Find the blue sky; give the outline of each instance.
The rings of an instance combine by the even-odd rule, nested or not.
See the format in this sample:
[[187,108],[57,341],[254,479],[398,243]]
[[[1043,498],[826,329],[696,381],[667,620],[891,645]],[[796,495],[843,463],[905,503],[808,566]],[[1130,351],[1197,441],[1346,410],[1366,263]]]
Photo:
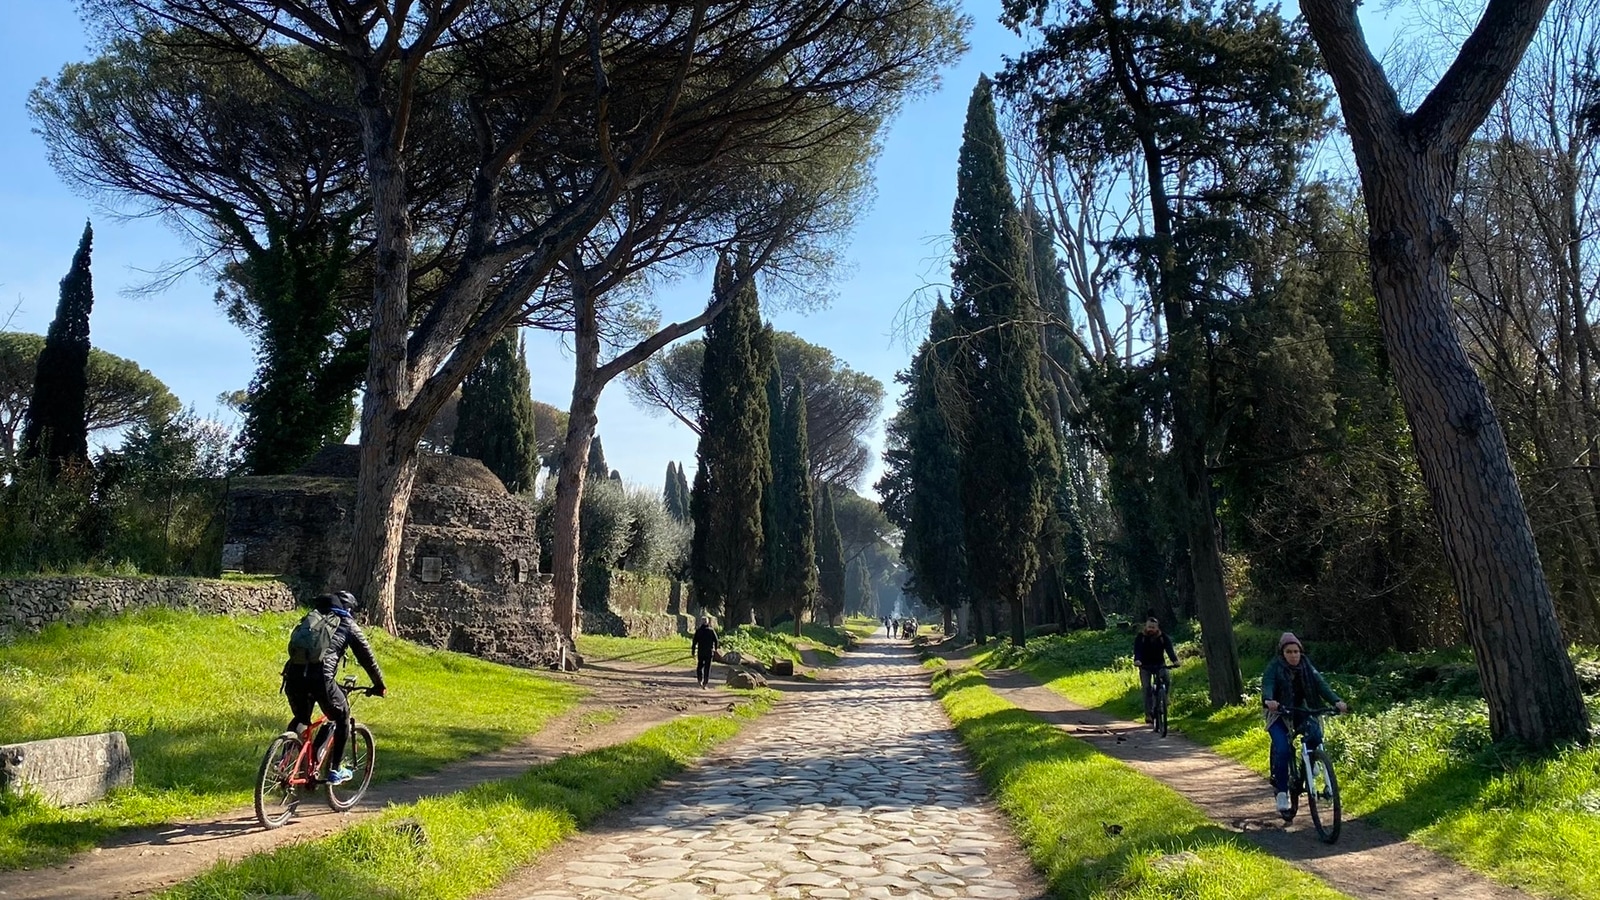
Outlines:
[[[150,219],[121,220],[68,190],[53,172],[25,110],[26,95],[41,78],[53,76],[65,63],[87,58],[86,37],[71,4],[60,0],[13,4],[7,10],[8,52],[0,56],[0,224],[0,329],[44,333],[54,312],[58,282],[67,269],[85,220],[93,219],[96,234],[93,269],[96,297],[90,335],[96,347],[139,362],[203,415],[218,413],[217,395],[247,386],[254,369],[253,348],[213,303],[214,286],[200,274],[190,274],[159,294],[132,296],[127,290],[151,281],[149,273],[186,256],[186,248],[163,223]],[[974,21],[968,55],[944,74],[939,90],[910,103],[889,127],[876,168],[876,201],[859,218],[828,308],[803,314],[779,310],[771,315],[775,325],[832,350],[845,364],[881,379],[895,398],[894,372],[905,364],[925,325],[916,317],[924,288],[948,279],[944,255],[954,194],[955,164],[968,96],[979,74],[997,71],[1005,55],[1020,51],[1021,41],[997,24],[998,0],[968,0],[965,8]],[[615,382],[600,401],[600,430],[609,463],[632,482],[659,487],[669,459],[694,463],[695,435],[668,415],[653,415],[630,404],[623,385]],[[554,336],[529,332],[529,361],[535,398],[565,408],[570,400],[571,358]],[[655,298],[668,319],[690,315],[707,301],[705,279],[684,279]],[[859,487],[866,489],[877,476],[877,463]],[[881,420],[874,434],[875,448],[881,443]]]
[[[150,219],[121,220],[69,190],[55,175],[25,109],[26,95],[41,78],[54,76],[65,63],[87,58],[87,39],[71,3],[48,0],[8,7],[7,32],[13,36],[0,60],[0,210],[0,329],[44,333],[53,314],[58,289],[86,219],[92,219],[96,232],[93,267],[96,297],[90,332],[94,346],[137,361],[205,416],[217,412],[217,395],[247,386],[254,369],[253,347],[213,303],[214,285],[194,273],[156,295],[130,296],[127,290],[150,281],[149,272],[186,256],[186,248],[163,223]],[[974,22],[968,55],[944,74],[941,89],[908,105],[888,131],[877,167],[877,198],[859,219],[829,308],[804,314],[775,310],[774,323],[832,351],[847,365],[877,377],[893,390],[892,375],[910,356],[903,319],[919,288],[948,274],[941,258],[954,196],[955,163],[968,95],[980,72],[994,72],[1021,43],[996,23],[998,2],[968,2]],[[623,384],[615,383],[601,400],[599,429],[609,463],[631,481],[659,487],[669,459],[694,463],[695,436],[669,416],[648,414],[629,403]],[[535,398],[565,408],[571,396],[571,359],[554,336],[529,332],[529,360]],[[668,318],[680,318],[704,306],[708,296],[704,279],[684,279],[655,298]]]

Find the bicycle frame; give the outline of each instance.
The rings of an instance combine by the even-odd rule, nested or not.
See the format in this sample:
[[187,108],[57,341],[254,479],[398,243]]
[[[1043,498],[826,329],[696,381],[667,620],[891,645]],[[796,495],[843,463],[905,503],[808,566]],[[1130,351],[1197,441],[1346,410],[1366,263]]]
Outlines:
[[1297,810],[1300,796],[1305,796],[1318,837],[1324,842],[1331,844],[1337,841],[1341,825],[1341,811],[1337,778],[1332,763],[1321,741],[1315,744],[1310,742],[1309,725],[1315,723],[1318,736],[1322,735],[1322,716],[1337,713],[1336,708],[1286,708],[1285,713],[1304,717],[1297,728],[1292,718],[1288,723],[1291,727],[1291,740],[1298,741],[1299,749],[1290,785],[1291,807],[1283,813],[1285,821],[1290,821]]
[[[323,783],[317,775],[321,760],[316,750],[320,744],[324,749],[330,745],[334,737],[331,731],[324,737],[323,728],[334,728],[334,724],[318,709],[310,725],[306,727],[305,736],[292,769],[289,773],[289,784],[296,788]],[[352,677],[335,685],[344,692],[346,697],[363,689],[354,682]],[[352,708],[350,715],[350,726],[353,734],[356,722]]]

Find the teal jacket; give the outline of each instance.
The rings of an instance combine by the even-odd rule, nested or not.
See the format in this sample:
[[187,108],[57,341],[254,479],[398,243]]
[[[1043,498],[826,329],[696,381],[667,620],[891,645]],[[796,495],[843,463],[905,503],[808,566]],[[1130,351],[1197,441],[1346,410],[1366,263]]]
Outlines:
[[[1296,703],[1293,687],[1293,670],[1280,656],[1273,659],[1264,672],[1262,683],[1262,701],[1275,700],[1286,707],[1305,706],[1334,705],[1342,701],[1307,657],[1303,656],[1300,665],[1305,694],[1301,703]],[[1276,717],[1269,713],[1269,721]]]

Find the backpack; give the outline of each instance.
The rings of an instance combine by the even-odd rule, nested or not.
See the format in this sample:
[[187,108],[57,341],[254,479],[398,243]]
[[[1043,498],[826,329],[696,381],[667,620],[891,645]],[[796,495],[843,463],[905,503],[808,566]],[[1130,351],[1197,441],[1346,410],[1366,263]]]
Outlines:
[[340,626],[340,617],[334,613],[325,614],[312,610],[306,614],[291,632],[288,643],[289,663],[296,665],[308,665],[320,663],[333,646],[334,638]]

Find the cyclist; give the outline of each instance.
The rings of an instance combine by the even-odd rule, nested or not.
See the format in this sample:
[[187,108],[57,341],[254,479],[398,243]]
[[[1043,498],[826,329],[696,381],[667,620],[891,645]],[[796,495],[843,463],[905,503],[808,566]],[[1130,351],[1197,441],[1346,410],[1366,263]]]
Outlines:
[[1179,664],[1171,637],[1161,630],[1158,619],[1152,615],[1147,618],[1141,631],[1135,636],[1133,650],[1134,663],[1140,672],[1141,687],[1143,694],[1146,724],[1152,722],[1155,714],[1154,678],[1158,672],[1167,668],[1164,657],[1169,658],[1173,666]]
[[1304,653],[1300,640],[1290,631],[1280,637],[1278,653],[1265,670],[1262,683],[1262,694],[1267,729],[1271,738],[1270,769],[1277,811],[1286,814],[1291,808],[1288,792],[1292,751],[1292,730],[1304,732],[1304,739],[1311,748],[1320,745],[1322,740],[1321,726],[1315,718],[1293,710],[1332,703],[1342,714],[1349,707],[1333,690]]
[[[318,596],[313,602],[316,614],[323,618],[332,617],[315,658],[302,663],[294,659],[295,638],[291,637],[291,660],[285,664],[282,673],[282,685],[293,715],[288,729],[300,733],[310,724],[314,704],[319,705],[327,719],[335,725],[328,759],[340,761],[351,730],[349,701],[335,679],[347,649],[353,651],[356,659],[372,680],[371,693],[382,696],[386,693],[385,682],[367,639],[352,615],[362,607],[351,593],[342,591],[335,594]],[[338,765],[325,776],[328,783],[338,785],[354,776],[346,766]],[[306,621],[313,620],[313,615],[307,614]]]

